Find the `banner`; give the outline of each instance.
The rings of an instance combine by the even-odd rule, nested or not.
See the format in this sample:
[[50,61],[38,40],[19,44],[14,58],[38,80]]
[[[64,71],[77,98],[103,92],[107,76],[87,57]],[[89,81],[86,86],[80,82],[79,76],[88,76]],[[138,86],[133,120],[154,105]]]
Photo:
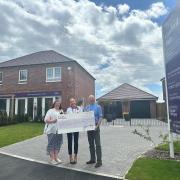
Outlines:
[[62,114],[58,116],[57,127],[58,125],[58,134],[62,134],[66,133],[77,132],[93,130],[95,129],[95,121],[94,112],[92,111],[88,112],[73,113],[67,114]]
[[171,129],[175,132],[180,134],[180,6],[178,3],[176,7],[171,13],[170,13],[163,25],[162,31],[163,33],[163,38],[164,58],[165,62],[167,87],[168,96],[169,116],[171,123]]

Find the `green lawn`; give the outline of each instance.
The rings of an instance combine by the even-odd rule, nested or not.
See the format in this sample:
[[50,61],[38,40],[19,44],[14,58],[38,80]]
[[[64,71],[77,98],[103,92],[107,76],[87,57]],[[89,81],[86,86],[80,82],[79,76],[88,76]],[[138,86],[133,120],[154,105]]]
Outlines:
[[134,163],[132,167],[126,176],[127,179],[130,180],[180,180],[180,162],[173,161],[167,160],[161,160],[146,158],[138,158]]
[[6,146],[11,144],[25,140],[42,134],[43,132],[44,124],[42,123],[21,123],[19,124],[11,125],[0,127],[0,147]]
[[[169,145],[167,142],[166,144],[162,144],[157,147],[156,148],[156,149],[161,150],[168,151],[169,149]],[[180,141],[174,141],[174,148],[175,152],[179,152],[180,154]]]

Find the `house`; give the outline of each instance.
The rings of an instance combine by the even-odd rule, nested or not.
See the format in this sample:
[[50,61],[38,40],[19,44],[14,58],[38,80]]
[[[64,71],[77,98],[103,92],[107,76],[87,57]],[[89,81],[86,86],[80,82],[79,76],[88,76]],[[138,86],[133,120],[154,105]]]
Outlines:
[[125,83],[123,84],[97,99],[99,103],[103,106],[104,112],[105,117],[109,114],[113,114],[114,118],[122,118],[124,113],[129,113],[131,118],[156,118],[156,102],[158,98],[155,96],[144,91],[129,84]]
[[27,114],[32,118],[44,116],[46,112],[50,107],[50,106],[55,99],[61,99],[63,108],[67,108],[69,104],[69,99],[72,97],[86,101],[87,97],[91,94],[95,94],[95,78],[89,73],[76,61],[56,52],[52,50],[47,51],[42,51],[30,54],[7,61],[0,63],[0,111],[6,111],[8,115],[13,114]]

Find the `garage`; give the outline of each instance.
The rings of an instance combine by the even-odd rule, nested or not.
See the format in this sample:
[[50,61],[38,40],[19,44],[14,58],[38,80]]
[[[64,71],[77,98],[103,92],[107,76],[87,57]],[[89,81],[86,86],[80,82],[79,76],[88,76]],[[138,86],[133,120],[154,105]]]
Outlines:
[[156,118],[156,102],[159,98],[155,96],[136,87],[126,83],[124,83],[106,94],[102,96],[97,99],[98,103],[103,107],[104,111],[104,117],[110,116],[114,118],[112,119],[119,118],[124,118],[124,114],[129,114],[131,118]]

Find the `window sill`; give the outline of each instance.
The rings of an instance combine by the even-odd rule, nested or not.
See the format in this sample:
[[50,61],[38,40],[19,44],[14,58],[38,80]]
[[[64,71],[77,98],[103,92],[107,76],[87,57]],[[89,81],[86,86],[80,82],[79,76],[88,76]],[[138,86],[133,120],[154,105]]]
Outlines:
[[57,82],[61,82],[61,80],[46,80],[46,83]]
[[27,82],[18,82],[18,84],[27,84]]

